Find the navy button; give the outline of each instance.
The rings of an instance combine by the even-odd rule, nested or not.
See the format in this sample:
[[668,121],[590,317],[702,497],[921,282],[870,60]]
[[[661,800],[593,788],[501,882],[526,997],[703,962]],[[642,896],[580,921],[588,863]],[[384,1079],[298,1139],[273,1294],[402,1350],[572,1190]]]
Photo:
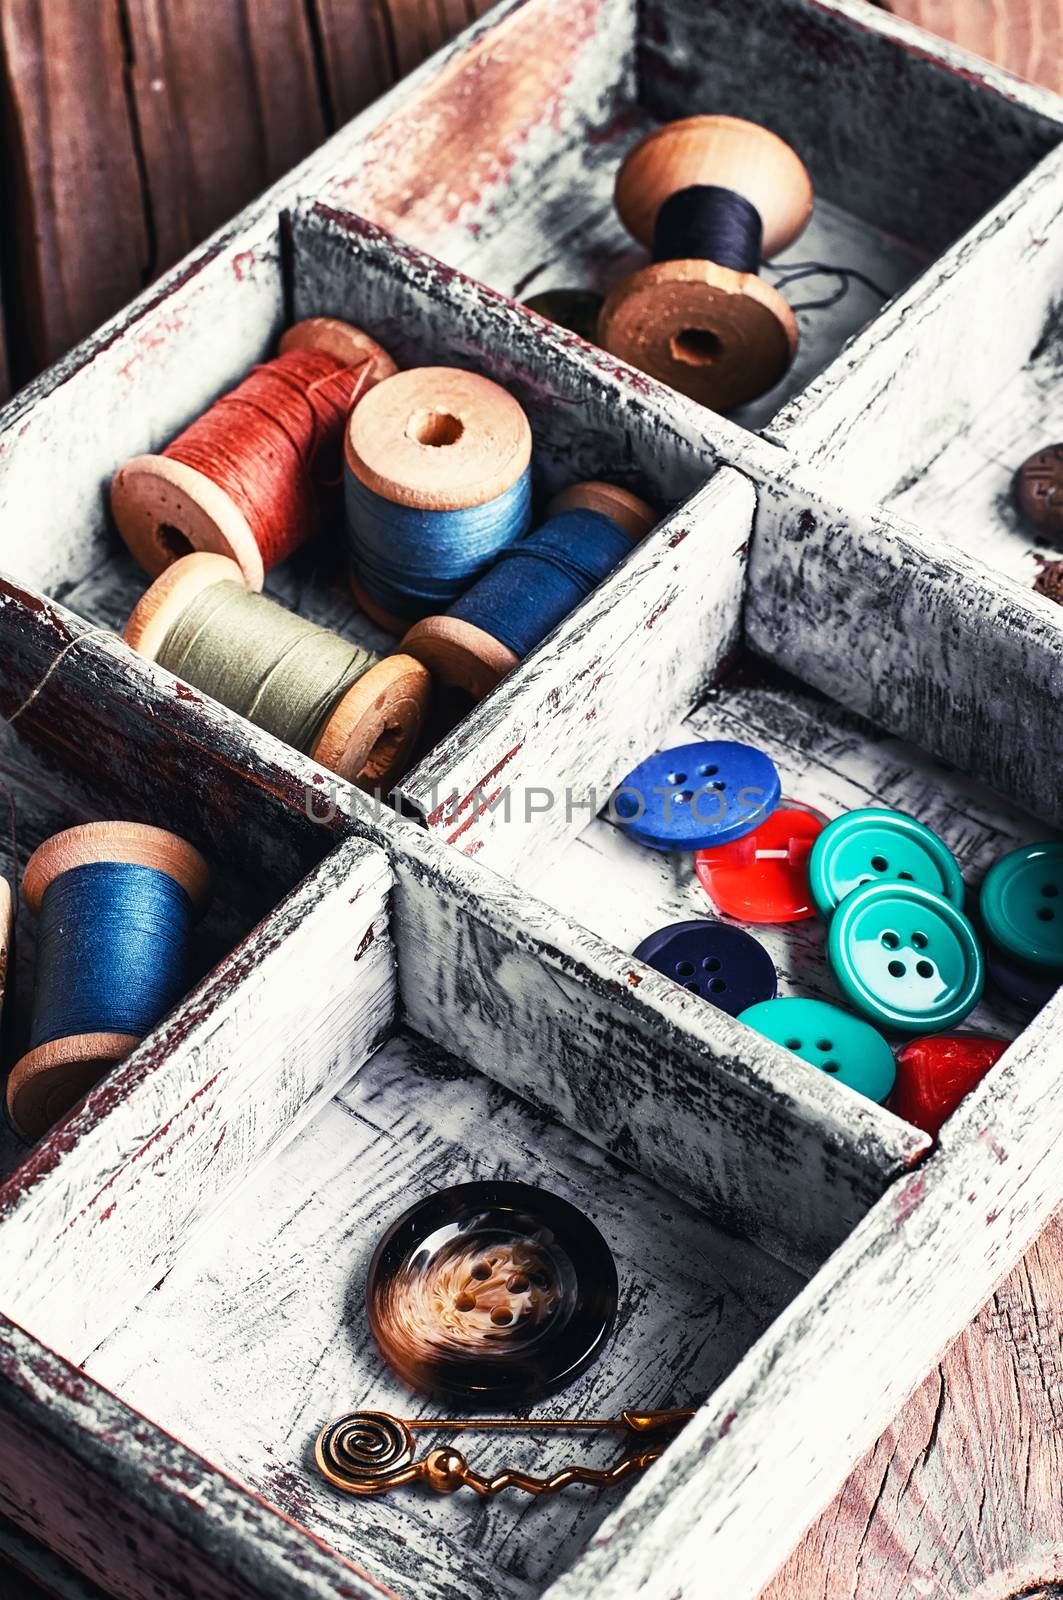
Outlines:
[[780,780],[774,764],[764,753],[749,745],[731,740],[690,743],[655,754],[636,767],[618,787],[612,798],[612,814],[619,827],[641,843],[662,850],[694,850],[727,843],[756,829],[774,810],[780,798]]
[[1027,1013],[1036,1013],[1052,999],[1063,978],[1063,974],[1023,963],[1015,957],[988,943],[986,949],[986,966],[989,981],[998,994]]
[[733,1016],[752,1005],[774,998],[777,992],[777,978],[774,963],[767,951],[750,934],[726,924],[701,919],[667,925],[646,937],[633,954],[664,975]]

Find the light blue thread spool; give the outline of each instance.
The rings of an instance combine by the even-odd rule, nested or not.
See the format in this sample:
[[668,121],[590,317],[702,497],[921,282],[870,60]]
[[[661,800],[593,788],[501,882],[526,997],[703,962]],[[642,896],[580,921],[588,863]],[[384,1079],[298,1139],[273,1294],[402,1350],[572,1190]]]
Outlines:
[[442,615],[429,617],[414,626],[404,638],[402,648],[428,666],[437,687],[458,690],[478,700],[559,624],[630,552],[635,542],[654,526],[655,516],[647,504],[625,490],[594,482],[573,486],[551,504],[548,522],[526,538],[503,551],[489,570]]
[[185,992],[191,926],[209,893],[209,875],[202,857],[191,845],[162,829],[131,823],[95,823],[67,830],[43,844],[28,863],[24,879],[25,904],[38,915],[36,972],[29,1048],[9,1075],[6,1100],[13,1122],[26,1134],[35,1138],[77,1101],[108,1068],[129,1053]]
[[447,609],[504,549],[527,532],[531,511],[530,481],[531,429],[518,402],[494,382],[458,368],[412,368],[379,384],[353,411],[347,430],[345,476],[348,544],[355,594],[366,612],[381,625],[400,634],[411,621]]

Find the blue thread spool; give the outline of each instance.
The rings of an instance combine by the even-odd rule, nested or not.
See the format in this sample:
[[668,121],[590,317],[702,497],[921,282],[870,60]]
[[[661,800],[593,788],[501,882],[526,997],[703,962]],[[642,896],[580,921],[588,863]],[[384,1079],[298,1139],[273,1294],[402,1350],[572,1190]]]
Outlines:
[[599,342],[613,354],[714,410],[728,411],[768,391],[786,373],[797,350],[798,334],[794,314],[782,294],[757,276],[761,252],[768,260],[794,241],[808,222],[813,202],[812,183],[799,157],[780,137],[756,124],[729,116],[695,116],[664,125],[634,146],[619,171],[615,194],[618,214],[630,234],[653,253],[653,262],[620,282],[608,295],[599,320]]
[[444,615],[430,617],[416,624],[404,638],[401,649],[427,666],[438,688],[460,691],[479,701],[609,574],[657,521],[650,507],[635,495],[605,483],[587,482],[570,487],[551,502],[548,521],[528,537],[504,551],[489,570]]
[[530,523],[531,430],[522,408],[507,391],[486,378],[456,368],[432,367],[400,372],[377,386],[351,414],[345,442],[347,527],[354,595],[370,617],[391,632],[402,633],[414,621],[446,609],[480,576],[502,549],[523,536]]
[[101,822],[68,829],[45,842],[30,858],[23,879],[24,902],[40,918],[30,1047],[9,1074],[6,1105],[13,1122],[27,1137],[38,1137],[92,1087],[110,1066],[126,1057],[185,991],[189,930],[209,898],[209,871],[198,850],[168,831],[137,823]]

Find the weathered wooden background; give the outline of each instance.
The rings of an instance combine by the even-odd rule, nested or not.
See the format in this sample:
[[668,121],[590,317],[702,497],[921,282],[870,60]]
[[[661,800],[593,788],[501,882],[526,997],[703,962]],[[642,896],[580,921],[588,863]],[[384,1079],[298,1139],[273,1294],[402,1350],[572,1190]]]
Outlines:
[[[0,339],[0,399],[62,353],[276,177],[486,8],[490,0],[0,0],[4,111],[0,132],[0,273],[5,314]],[[1063,0],[875,0],[897,12],[1054,88],[1063,85]]]

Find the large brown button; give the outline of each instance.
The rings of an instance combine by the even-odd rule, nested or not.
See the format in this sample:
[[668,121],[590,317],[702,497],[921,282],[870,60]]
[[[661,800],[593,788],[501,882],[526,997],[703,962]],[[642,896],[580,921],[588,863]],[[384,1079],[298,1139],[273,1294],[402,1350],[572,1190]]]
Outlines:
[[1018,470],[1014,483],[1015,502],[1025,521],[1046,541],[1063,549],[1063,443],[1049,446],[1030,456]]
[[571,1383],[602,1350],[616,1312],[618,1285],[613,1255],[596,1227],[568,1202],[528,1185],[508,1182],[467,1183],[432,1194],[401,1216],[384,1235],[370,1263],[366,1293],[369,1322],[382,1354],[401,1379],[417,1392],[471,1406],[502,1403],[509,1410],[532,1402]]

